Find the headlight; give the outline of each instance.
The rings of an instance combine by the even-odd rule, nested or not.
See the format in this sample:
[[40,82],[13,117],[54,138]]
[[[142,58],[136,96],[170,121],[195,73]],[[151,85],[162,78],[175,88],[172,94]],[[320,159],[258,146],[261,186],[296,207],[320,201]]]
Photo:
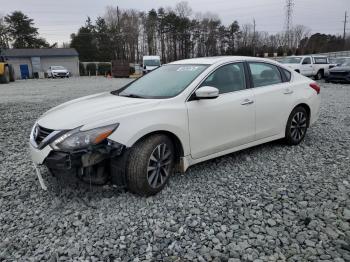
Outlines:
[[69,131],[56,139],[51,145],[55,149],[60,150],[58,149],[65,150],[75,150],[85,148],[91,145],[96,145],[100,143],[106,139],[120,124],[116,124],[85,131],[80,131],[80,127]]

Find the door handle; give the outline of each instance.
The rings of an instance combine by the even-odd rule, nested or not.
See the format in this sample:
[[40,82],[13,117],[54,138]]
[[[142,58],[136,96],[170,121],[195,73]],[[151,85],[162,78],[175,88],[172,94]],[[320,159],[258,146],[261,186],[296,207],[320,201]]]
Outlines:
[[284,94],[292,94],[294,91],[290,89],[288,89],[284,91]]
[[249,105],[254,103],[254,101],[249,99],[245,99],[241,104],[242,105]]

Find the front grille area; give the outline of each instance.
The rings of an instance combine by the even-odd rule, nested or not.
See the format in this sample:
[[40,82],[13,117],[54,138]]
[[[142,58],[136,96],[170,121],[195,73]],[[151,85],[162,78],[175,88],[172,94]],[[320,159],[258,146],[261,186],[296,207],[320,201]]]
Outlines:
[[38,129],[36,130],[34,130],[34,136],[35,142],[38,144],[36,145],[40,145],[40,144],[47,136],[51,134],[54,130],[49,129],[45,128],[42,127],[38,125],[36,128]]
[[57,73],[58,76],[63,76],[61,77],[68,75],[65,73]]

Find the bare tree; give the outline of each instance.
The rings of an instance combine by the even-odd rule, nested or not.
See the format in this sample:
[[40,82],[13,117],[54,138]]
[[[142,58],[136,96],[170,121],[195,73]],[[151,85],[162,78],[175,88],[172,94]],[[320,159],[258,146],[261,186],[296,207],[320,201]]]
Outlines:
[[190,17],[192,14],[192,9],[186,1],[182,1],[182,2],[177,3],[175,7],[175,12],[178,16],[182,18],[186,17]]

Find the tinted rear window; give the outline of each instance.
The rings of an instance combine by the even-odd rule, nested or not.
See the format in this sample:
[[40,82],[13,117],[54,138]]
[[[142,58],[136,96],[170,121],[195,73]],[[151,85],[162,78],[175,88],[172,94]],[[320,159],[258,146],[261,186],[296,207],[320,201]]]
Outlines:
[[315,56],[314,60],[315,64],[328,64],[327,58],[316,58]]

